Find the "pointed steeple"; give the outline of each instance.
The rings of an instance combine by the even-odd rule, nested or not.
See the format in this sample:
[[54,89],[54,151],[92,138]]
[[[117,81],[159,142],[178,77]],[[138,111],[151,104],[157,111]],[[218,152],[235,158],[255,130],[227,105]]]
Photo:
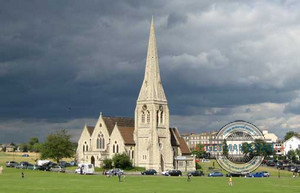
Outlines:
[[152,19],[151,23],[149,40],[145,71],[144,80],[139,94],[138,101],[160,101],[167,102],[166,98],[161,81],[157,50],[155,32],[153,16],[152,15]]

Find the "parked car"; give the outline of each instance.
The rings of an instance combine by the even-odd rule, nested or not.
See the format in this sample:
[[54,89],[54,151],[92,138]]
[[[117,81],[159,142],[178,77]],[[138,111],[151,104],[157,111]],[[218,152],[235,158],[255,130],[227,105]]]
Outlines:
[[60,166],[56,165],[53,165],[50,169],[50,171],[59,172],[64,173],[66,171],[65,167]]
[[156,170],[152,169],[147,169],[149,170],[143,171],[140,173],[143,175],[156,175],[157,174]]
[[296,164],[300,164],[300,160],[294,160],[293,163]]
[[276,165],[275,162],[271,161],[268,161],[267,163],[267,167],[268,166],[274,167]]
[[70,163],[69,163],[65,161],[60,161],[59,164],[59,166],[66,167],[70,167],[71,166]]
[[161,174],[165,176],[166,176],[170,175],[167,173],[171,170],[166,170],[165,172],[164,170]]
[[27,169],[27,167],[29,163],[27,162],[22,161],[22,162],[19,163],[21,164],[16,165],[15,168],[20,169]]
[[284,170],[286,168],[284,167],[282,162],[277,162],[277,169]]
[[223,175],[221,172],[215,171],[216,172],[212,172],[208,174],[208,177],[222,177]]
[[105,171],[105,175],[115,175],[119,174],[119,173],[123,175],[124,173],[124,171],[119,168],[114,168],[116,169],[112,169],[106,172]]
[[15,161],[7,161],[6,163],[6,167],[14,167],[18,165],[19,163]]
[[290,164],[291,163],[287,160],[283,160],[285,161],[282,161],[282,163],[284,167],[288,167]]
[[270,177],[270,173],[267,171],[262,171],[263,175],[263,177]]
[[226,177],[240,177],[246,175],[244,174],[240,174],[232,173],[228,173],[227,172]]
[[71,161],[70,164],[70,166],[75,166],[75,161]]
[[51,167],[47,165],[42,165],[38,166],[37,170],[46,171],[50,171],[50,169]]
[[32,170],[37,170],[38,169],[38,165],[34,165],[30,164],[27,166],[27,169]]
[[200,171],[197,170],[193,171],[188,172],[187,176],[188,175],[197,176],[204,176],[204,175],[203,171]]
[[264,177],[264,173],[262,172],[257,172],[249,175],[251,176],[249,177]]
[[250,174],[250,171],[247,170],[243,170],[241,173],[242,176],[246,176]]
[[296,166],[292,165],[291,164],[288,168],[289,171],[294,172],[296,168]]
[[179,170],[171,170],[168,172],[169,176],[182,176],[182,172]]

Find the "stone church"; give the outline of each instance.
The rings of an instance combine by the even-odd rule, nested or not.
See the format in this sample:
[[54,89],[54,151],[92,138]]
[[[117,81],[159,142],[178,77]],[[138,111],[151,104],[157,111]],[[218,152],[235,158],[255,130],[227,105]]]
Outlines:
[[156,42],[154,23],[152,17],[144,78],[140,92],[137,100],[134,118],[116,117],[108,117],[101,114],[95,126],[84,126],[83,130],[78,142],[78,146],[76,154],[79,163],[91,163],[100,168],[106,158],[111,158],[116,154],[125,152],[130,158],[134,166],[139,167],[144,167],[147,169],[154,169],[157,171],[162,171],[172,169],[179,169],[183,171],[191,170],[195,169],[195,160],[190,151],[186,143],[180,135],[178,128],[169,128],[169,110],[167,101],[161,81]]

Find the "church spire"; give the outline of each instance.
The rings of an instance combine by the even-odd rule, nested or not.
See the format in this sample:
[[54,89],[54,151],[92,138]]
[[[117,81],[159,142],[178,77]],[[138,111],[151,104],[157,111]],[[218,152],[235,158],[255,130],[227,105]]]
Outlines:
[[153,16],[152,17],[151,25],[150,30],[150,32],[146,62],[146,66],[145,71],[144,80],[139,94],[138,101],[162,101],[167,102],[166,98],[162,85],[160,76],[160,72],[158,58],[156,42],[154,23]]

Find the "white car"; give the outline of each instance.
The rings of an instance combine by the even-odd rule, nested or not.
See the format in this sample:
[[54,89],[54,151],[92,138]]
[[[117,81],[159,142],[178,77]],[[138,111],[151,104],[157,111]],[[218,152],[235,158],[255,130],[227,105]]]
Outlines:
[[165,170],[167,171],[163,171],[162,174],[162,175],[167,176],[169,176],[169,173],[167,173],[171,170]]

